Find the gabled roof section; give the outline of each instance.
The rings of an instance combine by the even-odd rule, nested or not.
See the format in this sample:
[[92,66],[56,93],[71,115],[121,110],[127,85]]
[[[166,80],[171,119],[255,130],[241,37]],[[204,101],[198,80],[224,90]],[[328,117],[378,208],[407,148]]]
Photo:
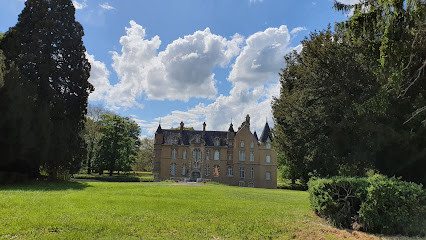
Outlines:
[[256,130],[253,135],[254,135],[255,139],[258,141],[259,140],[257,135]]
[[272,140],[270,128],[268,123],[267,121],[263,130],[259,140],[261,141],[259,142],[265,143],[268,138],[269,137],[272,142]]

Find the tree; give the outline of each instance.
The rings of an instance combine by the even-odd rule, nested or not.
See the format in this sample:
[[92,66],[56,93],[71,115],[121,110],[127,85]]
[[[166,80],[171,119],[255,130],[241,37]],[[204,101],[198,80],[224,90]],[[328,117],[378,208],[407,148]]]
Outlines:
[[91,174],[93,169],[93,165],[97,154],[96,154],[99,149],[99,142],[102,135],[101,131],[101,127],[99,122],[102,114],[112,114],[101,106],[91,105],[89,103],[86,117],[85,126],[83,137],[86,143],[87,147],[87,156],[85,164],[87,168],[87,174]]
[[113,114],[102,114],[100,122],[102,136],[99,143],[98,157],[96,159],[96,164],[99,174],[102,174],[104,169],[107,169],[111,176],[114,171],[131,171],[131,166],[135,161],[137,155],[137,151],[140,145],[139,140],[140,128],[134,121],[128,118],[124,118]]
[[[6,134],[17,139],[18,145],[7,147],[12,162],[19,162],[19,166],[30,166],[28,170],[32,176],[38,175],[40,166],[48,173],[50,178],[56,178],[57,173],[76,172],[80,167],[81,162],[85,157],[85,145],[81,135],[84,125],[84,115],[86,111],[88,94],[94,89],[88,81],[91,66],[85,56],[85,48],[82,41],[83,29],[81,25],[75,21],[75,10],[70,0],[28,0],[25,4],[25,8],[19,16],[17,25],[10,29],[2,40],[0,46],[6,57],[6,69],[10,72],[5,77],[5,86],[8,97],[8,120],[5,128],[9,130]],[[21,96],[17,93],[25,89],[25,94]],[[10,108],[14,105],[18,105],[24,108]],[[20,71],[12,71],[14,66]],[[24,127],[27,131],[22,133]]]
[[151,138],[145,138],[141,140],[141,144],[137,155],[136,161],[133,166],[133,170],[138,171],[151,171],[152,169],[152,165],[154,157],[154,140]]
[[302,42],[303,48],[301,52],[286,56],[286,66],[280,75],[281,89],[280,98],[275,99],[273,103],[274,117],[276,121],[276,143],[286,159],[286,164],[305,180],[311,175],[327,176],[340,174],[349,175],[362,175],[366,168],[374,168],[387,175],[403,176],[405,179],[424,183],[426,179],[420,169],[425,169],[426,149],[426,126],[418,110],[425,106],[425,76],[422,69],[426,59],[425,16],[425,1],[382,1],[362,0],[359,4],[351,5],[334,4],[340,10],[354,9],[354,14],[348,21],[336,24],[335,31],[328,30],[312,34]]
[[355,59],[362,58],[344,37],[339,33],[333,33],[330,29],[319,33],[311,33],[310,38],[302,41],[303,48],[300,53],[295,52],[285,57],[286,66],[280,75],[281,89],[280,98],[274,99],[273,110],[275,121],[276,146],[283,155],[284,162],[289,168],[290,172],[306,181],[310,174],[324,176],[342,174],[358,175],[363,173],[367,167],[371,166],[371,159],[368,155],[368,146],[363,146],[361,150],[356,150],[354,142],[359,143],[359,138],[362,134],[355,125],[361,122],[357,118],[354,104],[365,101],[366,95],[377,87],[372,80],[369,72]]

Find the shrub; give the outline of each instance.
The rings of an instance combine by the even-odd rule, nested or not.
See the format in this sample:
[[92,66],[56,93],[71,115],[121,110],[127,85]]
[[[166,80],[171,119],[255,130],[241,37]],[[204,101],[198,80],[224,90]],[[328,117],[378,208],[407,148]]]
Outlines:
[[335,226],[342,227],[351,227],[358,214],[362,202],[366,195],[366,189],[368,185],[368,182],[366,178],[345,177],[334,177],[329,179],[313,178],[308,183],[308,189],[311,206],[315,213],[331,221]]
[[425,234],[426,226],[426,194],[422,186],[414,183],[405,182],[395,178],[389,178],[378,175],[369,178],[369,185],[366,197],[361,206],[359,213],[360,217],[364,224],[365,229],[370,232],[389,234],[404,234],[408,235]]

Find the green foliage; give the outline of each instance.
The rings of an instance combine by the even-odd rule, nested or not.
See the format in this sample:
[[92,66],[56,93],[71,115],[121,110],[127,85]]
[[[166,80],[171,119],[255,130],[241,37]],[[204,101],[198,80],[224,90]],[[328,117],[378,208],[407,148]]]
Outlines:
[[426,234],[426,191],[419,185],[412,183],[401,181],[395,178],[388,178],[378,175],[369,178],[369,185],[366,197],[361,206],[359,213],[360,217],[364,224],[365,229],[370,232],[389,234],[403,234],[407,235]]
[[382,174],[401,176],[405,179],[426,184],[426,176],[421,169],[426,169],[426,127],[424,115],[426,111],[426,76],[424,72],[426,56],[426,33],[425,29],[426,5],[424,0],[407,1],[399,0],[395,1],[391,0],[378,1],[366,0],[352,6],[336,3],[336,9],[343,11],[354,10],[354,14],[348,21],[336,24],[335,30],[328,29],[320,32],[314,32],[302,42],[303,48],[299,53],[293,52],[285,57],[286,65],[280,74],[281,92],[279,98],[274,99],[272,107],[275,121],[276,148],[284,156],[282,164],[288,167],[293,174],[305,181],[311,176],[327,177],[336,175],[357,176],[364,176],[368,169],[378,169]]
[[[185,127],[182,129],[187,130],[194,130],[194,128],[192,127]],[[169,128],[172,130],[180,130],[180,127],[175,127],[177,128]]]
[[313,178],[308,183],[308,189],[311,207],[318,215],[327,219],[335,225],[340,227],[351,228],[354,220],[354,217],[357,216],[361,205],[366,196],[366,189],[368,185],[368,181],[366,178],[336,177],[328,179],[322,178]]
[[405,182],[395,178],[390,178],[380,175],[375,175],[369,178],[359,178],[335,177],[328,179],[311,179],[308,183],[311,207],[318,215],[327,219],[337,226],[351,228],[358,230],[362,229],[371,232],[389,234],[406,234],[411,235],[415,234],[424,235],[426,227],[425,223],[426,205],[426,193],[422,186],[414,183]]
[[131,170],[131,166],[135,161],[137,156],[137,152],[140,145],[139,137],[140,129],[136,122],[126,117],[121,117],[117,115],[109,114],[102,114],[99,122],[102,135],[99,142],[99,149],[97,154],[96,163],[99,173],[102,173],[104,169],[107,169],[112,176],[113,171],[125,171],[127,172]]
[[9,30],[1,41],[0,46],[6,58],[6,73],[4,77],[4,85],[0,94],[1,104],[0,108],[4,114],[0,125],[2,136],[0,137],[1,153],[6,159],[1,167],[7,171],[25,173],[34,178],[38,177],[41,168],[48,173],[51,178],[55,178],[59,174],[65,175],[77,171],[80,167],[81,162],[85,157],[85,144],[80,134],[84,127],[84,115],[86,111],[88,94],[94,89],[88,81],[91,66],[85,56],[85,48],[82,43],[83,29],[81,25],[75,21],[75,10],[70,0],[53,1],[37,0],[28,0],[14,27]]
[[133,165],[133,170],[136,171],[151,171],[154,157],[154,140],[151,138],[145,138],[141,140],[141,142],[140,147],[137,154],[137,157],[134,164]]
[[87,148],[87,157],[85,162],[83,166],[86,169],[88,174],[92,174],[93,166],[96,160],[97,154],[99,150],[99,142],[102,135],[101,131],[101,127],[99,122],[102,114],[106,114],[110,112],[101,106],[91,105],[89,103],[86,116],[85,127],[83,133],[83,137],[85,141]]
[[138,174],[128,173],[124,175],[113,175],[111,176],[107,175],[103,175],[83,174],[74,174],[73,178],[76,179],[85,179],[101,181],[108,182],[153,182],[154,178],[152,174],[148,173]]

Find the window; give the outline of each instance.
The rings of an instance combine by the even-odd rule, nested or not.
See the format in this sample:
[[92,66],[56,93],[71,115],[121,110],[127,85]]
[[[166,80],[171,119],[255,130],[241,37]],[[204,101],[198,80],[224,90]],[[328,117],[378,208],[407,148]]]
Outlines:
[[186,160],[187,156],[187,152],[185,149],[183,152],[183,159]]
[[266,172],[266,180],[271,180],[271,173],[270,172]]
[[254,188],[254,184],[255,183],[252,182],[248,183],[248,187]]
[[175,145],[178,144],[179,140],[179,138],[175,136],[174,138],[173,136],[172,143],[173,144]]
[[172,159],[177,159],[177,153],[176,149],[173,149],[172,152]]
[[174,162],[172,165],[171,163],[171,168],[170,172],[171,176],[175,176],[176,174],[176,165]]
[[196,149],[194,150],[193,151],[193,157],[194,161],[193,164],[194,168],[199,168],[200,166],[201,157],[201,153],[200,149]]
[[218,150],[217,149],[214,153],[214,160],[219,160],[220,155]]
[[232,167],[228,167],[228,174],[226,175],[231,176],[233,175],[233,171]]
[[255,142],[251,141],[250,146],[250,148],[254,148],[254,143]]
[[220,146],[220,140],[221,139],[217,138],[215,140],[215,146]]
[[208,150],[206,153],[206,160],[209,160],[209,155],[210,155]]
[[239,161],[245,161],[245,151],[239,151]]
[[213,174],[214,177],[219,177],[219,172],[220,174],[219,167],[218,165],[215,165],[213,171],[214,169]]
[[186,174],[186,166],[187,165],[183,164],[182,169],[182,176],[185,176]]
[[208,164],[205,169],[205,176],[209,176],[209,169],[210,169]]
[[271,161],[270,156],[268,154],[266,157],[266,163],[270,163]]
[[239,187],[244,187],[245,185],[244,181],[239,181]]
[[228,154],[228,160],[232,160],[232,154]]
[[250,171],[250,178],[253,179],[254,179],[254,168],[251,168]]
[[268,141],[266,144],[266,148],[269,149],[271,149],[271,145]]
[[250,152],[250,162],[254,162],[254,152]]
[[245,169],[243,168],[238,169],[240,170],[240,178],[243,179],[245,178]]
[[241,141],[240,146],[242,148],[244,148],[244,141]]
[[197,135],[195,138],[195,142],[198,143],[200,143],[200,136]]

